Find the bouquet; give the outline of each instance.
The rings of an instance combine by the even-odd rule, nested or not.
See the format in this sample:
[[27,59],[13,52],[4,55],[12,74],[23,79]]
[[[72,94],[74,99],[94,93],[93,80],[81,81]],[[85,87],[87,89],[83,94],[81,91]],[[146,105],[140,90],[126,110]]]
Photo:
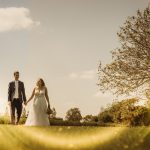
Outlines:
[[49,107],[48,106],[46,113],[49,115],[53,113],[52,109]]

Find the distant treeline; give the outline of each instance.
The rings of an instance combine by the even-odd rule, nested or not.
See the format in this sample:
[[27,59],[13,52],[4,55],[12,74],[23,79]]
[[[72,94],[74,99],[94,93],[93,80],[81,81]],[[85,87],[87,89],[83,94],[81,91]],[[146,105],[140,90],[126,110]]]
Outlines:
[[[49,115],[50,124],[52,125],[61,126],[116,126],[120,125],[131,126],[138,126],[149,125],[150,123],[150,110],[148,106],[149,105],[142,105],[144,106],[138,105],[139,99],[135,98],[131,98],[133,99],[128,99],[120,101],[116,101],[111,104],[110,104],[105,108],[101,109],[101,110],[98,115],[92,116],[94,115],[87,115],[83,117],[82,117],[80,109],[75,107],[68,110],[66,114],[65,119],[58,117],[56,117],[56,112],[55,108],[51,109],[53,110],[53,114]],[[9,124],[10,122],[10,118],[8,114],[7,110],[5,114],[1,116],[0,117],[0,124]],[[28,113],[27,114],[25,109],[24,108],[20,123],[23,124],[25,123]]]

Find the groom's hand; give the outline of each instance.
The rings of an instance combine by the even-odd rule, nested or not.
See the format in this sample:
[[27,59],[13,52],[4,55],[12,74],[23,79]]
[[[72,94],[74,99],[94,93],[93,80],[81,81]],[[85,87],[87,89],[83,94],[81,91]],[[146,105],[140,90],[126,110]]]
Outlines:
[[24,102],[25,107],[27,104],[27,102]]

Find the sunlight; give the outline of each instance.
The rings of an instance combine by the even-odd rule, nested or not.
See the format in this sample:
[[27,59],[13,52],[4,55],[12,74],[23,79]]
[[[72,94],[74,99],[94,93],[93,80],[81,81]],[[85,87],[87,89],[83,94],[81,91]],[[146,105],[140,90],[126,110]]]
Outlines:
[[17,150],[30,150],[34,149],[39,150],[46,149],[44,150],[53,149],[57,150],[60,149],[66,150],[73,149],[79,149],[77,150],[83,149],[87,149],[89,150],[97,148],[101,149],[102,148],[108,145],[108,149],[109,148],[111,147],[111,143],[113,143],[117,150],[118,145],[121,148],[129,149],[133,140],[134,141],[136,142],[132,146],[142,145],[143,141],[144,142],[146,137],[150,135],[150,128],[144,127],[128,128],[130,127],[70,127],[72,126],[66,127],[57,126],[43,127],[30,127],[20,126],[4,125],[0,125],[0,142],[1,150],[9,150],[13,148],[17,148]]
[[[52,146],[55,147],[62,147],[71,148],[75,147],[82,148],[89,146],[94,146],[98,144],[102,144],[114,138],[115,138],[116,135],[119,134],[124,131],[125,128],[121,127],[117,128],[103,128],[103,130],[102,132],[102,128],[98,128],[97,127],[96,132],[90,132],[80,135],[81,134],[76,135],[72,135],[72,133],[70,137],[68,132],[68,135],[58,134],[60,135],[53,133],[44,133],[41,131],[34,128],[23,127],[22,129],[22,127],[17,129],[18,132],[22,132],[22,133],[30,138],[36,139],[38,141],[46,145]],[[64,129],[61,127],[59,127],[58,132],[60,132]]]

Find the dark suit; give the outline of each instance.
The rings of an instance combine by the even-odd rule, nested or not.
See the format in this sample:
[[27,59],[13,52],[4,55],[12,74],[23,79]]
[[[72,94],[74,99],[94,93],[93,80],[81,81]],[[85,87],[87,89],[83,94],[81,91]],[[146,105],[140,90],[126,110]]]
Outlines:
[[25,92],[24,83],[20,81],[18,81],[18,97],[17,99],[13,98],[15,93],[15,81],[11,82],[10,81],[8,88],[8,101],[12,102],[11,103],[11,119],[14,120],[15,120],[15,110],[17,110],[17,122],[19,122],[21,116],[22,110],[22,103],[23,101],[26,102],[26,97]]

